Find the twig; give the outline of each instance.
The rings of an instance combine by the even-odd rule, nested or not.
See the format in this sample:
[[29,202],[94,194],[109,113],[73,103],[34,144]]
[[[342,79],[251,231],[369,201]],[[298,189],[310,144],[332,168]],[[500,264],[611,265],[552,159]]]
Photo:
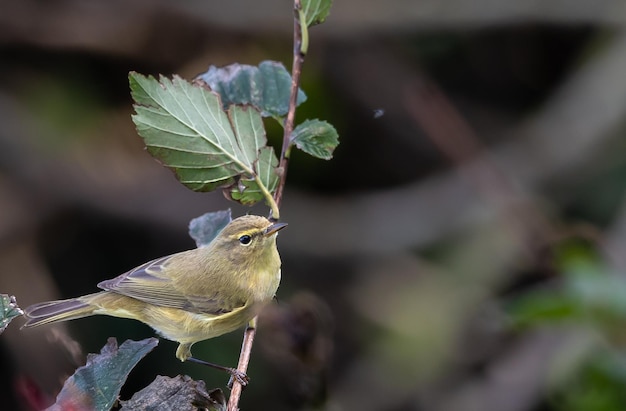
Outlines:
[[[240,357],[237,368],[240,371],[246,373],[249,362],[252,348],[256,332],[256,327],[257,319],[255,317],[246,329],[244,333]],[[236,379],[232,378],[233,384],[227,407],[227,411],[238,411],[238,404],[241,394],[243,388]]]
[[285,184],[291,144],[291,135],[294,128],[298,91],[302,67],[305,55],[302,49],[302,32],[300,16],[301,6],[300,0],[294,0],[294,41],[291,90],[288,113],[284,125],[284,130],[283,141],[279,165],[279,169],[281,173],[279,184],[275,193],[274,198],[277,205],[279,208],[282,201],[283,191]]
[[[509,205],[505,208],[512,217],[505,219],[511,232],[519,236],[528,246],[528,251],[532,253],[536,251],[536,244],[547,245],[554,236],[553,229],[542,214],[524,194],[518,190],[501,171],[489,160],[488,156],[479,156],[484,149],[474,131],[438,87],[423,76],[420,76],[413,86],[408,88],[406,99],[407,108],[414,119],[424,130],[435,146],[459,168],[464,167],[465,175],[485,199],[497,205]],[[470,166],[465,165],[472,161]]]
[[[283,140],[279,164],[280,178],[278,186],[273,198],[274,202],[270,212],[270,219],[279,220],[279,209],[282,199],[284,186],[286,181],[286,177],[291,145],[291,137],[294,127],[300,77],[306,51],[302,47],[302,29],[301,24],[307,24],[300,18],[302,17],[300,0],[294,0],[294,48],[293,55],[291,91],[289,105],[289,109],[285,120]],[[242,372],[246,373],[256,332],[256,318],[254,318],[246,330],[244,334],[240,356],[237,369]],[[242,390],[241,384],[234,380],[231,393],[227,407],[227,411],[235,411],[239,410],[238,405]]]

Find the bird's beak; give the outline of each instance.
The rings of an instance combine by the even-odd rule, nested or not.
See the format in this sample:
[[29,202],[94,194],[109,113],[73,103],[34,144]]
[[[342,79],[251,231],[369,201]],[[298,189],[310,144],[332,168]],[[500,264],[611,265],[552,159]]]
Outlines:
[[271,225],[264,230],[263,235],[266,237],[268,237],[282,229],[288,225],[287,223],[280,223],[278,222]]

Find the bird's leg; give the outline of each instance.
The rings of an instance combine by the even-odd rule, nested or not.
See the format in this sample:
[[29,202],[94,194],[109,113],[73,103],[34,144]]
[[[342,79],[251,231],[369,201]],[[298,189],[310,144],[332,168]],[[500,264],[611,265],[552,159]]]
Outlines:
[[231,378],[228,383],[228,387],[231,388],[234,378],[240,384],[244,387],[248,384],[249,380],[248,376],[244,373],[234,368],[227,367],[212,363],[192,357],[190,357],[186,360],[211,367],[220,370],[224,371],[230,374]]
[[236,380],[243,388],[249,383],[249,379],[245,373],[240,371],[235,368],[227,367],[212,363],[192,357],[191,352],[191,348],[192,344],[186,343],[180,343],[178,348],[176,352],[176,357],[182,361],[190,361],[224,371],[229,373],[231,376],[227,385],[229,389],[232,387],[233,380]]

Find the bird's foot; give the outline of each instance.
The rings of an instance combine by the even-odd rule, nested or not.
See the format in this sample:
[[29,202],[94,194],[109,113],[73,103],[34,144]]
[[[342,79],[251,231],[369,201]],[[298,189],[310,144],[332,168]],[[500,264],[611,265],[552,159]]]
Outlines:
[[249,382],[249,378],[246,374],[246,373],[240,371],[234,368],[230,368],[228,372],[229,372],[231,376],[228,382],[227,386],[229,389],[233,389],[232,388],[234,381],[237,381],[242,387],[246,387]]

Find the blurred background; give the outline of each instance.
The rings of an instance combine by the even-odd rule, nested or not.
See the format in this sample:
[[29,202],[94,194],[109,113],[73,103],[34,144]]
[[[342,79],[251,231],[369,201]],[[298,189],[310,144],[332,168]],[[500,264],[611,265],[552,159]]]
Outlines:
[[[619,0],[537,2],[469,0],[338,0],[326,23],[311,30],[311,47],[304,66],[302,86],[309,100],[299,108],[297,119],[321,118],[335,125],[342,141],[329,163],[296,153],[292,157],[281,215],[290,227],[280,233],[279,246],[283,260],[283,279],[276,304],[263,313],[249,372],[252,382],[243,394],[241,408],[286,410],[573,411],[626,410],[626,30],[626,2]],[[246,208],[227,202],[220,193],[191,193],[146,153],[132,123],[127,74],[132,70],[147,74],[178,74],[190,80],[213,65],[279,60],[291,67],[292,4],[285,0],[181,1],[3,0],[0,15],[0,293],[15,295],[20,305],[94,292],[98,283],[153,258],[194,247],[186,232],[189,220],[206,212],[231,207],[235,216],[251,212],[266,215],[266,207]],[[21,332],[18,318],[0,338],[0,395],[3,409],[32,411],[50,404],[64,381],[90,352],[98,352],[110,335],[121,341],[153,336],[149,328],[130,320],[96,317]],[[225,375],[174,359],[175,343],[161,340],[158,348],[137,365],[121,395],[125,400],[159,375],[187,374],[224,389]],[[243,333],[235,333],[195,345],[195,357],[235,366]],[[268,122],[270,143],[280,145],[279,130]]]

